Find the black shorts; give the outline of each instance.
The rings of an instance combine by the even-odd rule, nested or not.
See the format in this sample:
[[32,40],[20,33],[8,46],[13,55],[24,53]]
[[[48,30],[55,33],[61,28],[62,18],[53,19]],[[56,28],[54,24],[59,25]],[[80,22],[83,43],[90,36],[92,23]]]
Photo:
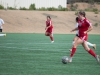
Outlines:
[[80,35],[76,34],[77,37],[80,37],[78,36]]
[[0,29],[0,32],[2,32],[2,29]]

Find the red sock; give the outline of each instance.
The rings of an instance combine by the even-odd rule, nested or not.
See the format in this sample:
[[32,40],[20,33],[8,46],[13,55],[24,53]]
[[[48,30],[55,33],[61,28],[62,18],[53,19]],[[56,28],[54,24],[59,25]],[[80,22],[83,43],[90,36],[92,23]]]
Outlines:
[[54,40],[53,36],[50,36],[51,41],[55,41]]
[[77,48],[72,48],[72,50],[70,56],[71,57],[73,57],[74,53],[75,55],[76,49]]
[[92,49],[91,49],[87,52],[90,54],[95,57],[96,57],[96,55]]

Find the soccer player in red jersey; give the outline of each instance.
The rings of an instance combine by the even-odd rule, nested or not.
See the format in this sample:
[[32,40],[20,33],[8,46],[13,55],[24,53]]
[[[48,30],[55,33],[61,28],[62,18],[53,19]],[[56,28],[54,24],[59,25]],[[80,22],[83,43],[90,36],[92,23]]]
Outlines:
[[[77,40],[79,36],[78,35],[78,30],[76,30],[76,35],[73,40],[72,44],[74,44],[76,40]],[[95,50],[96,48],[96,44],[93,44],[87,41],[85,42],[90,46],[92,46]],[[76,29],[78,27],[78,23],[79,19],[80,18],[76,17],[76,27],[75,25]],[[71,50],[70,49],[70,51],[71,51]]]
[[72,62],[72,58],[74,55],[76,51],[77,46],[81,44],[82,44],[82,45],[86,51],[94,57],[97,61],[98,63],[99,61],[99,55],[96,54],[93,50],[89,48],[86,42],[88,38],[88,34],[87,33],[93,29],[91,28],[93,28],[91,24],[85,16],[85,12],[81,11],[78,13],[78,19],[79,17],[78,23],[78,27],[72,30],[71,32],[78,30],[78,36],[79,36],[77,40],[75,42],[72,47],[72,50],[70,55],[69,62]]
[[52,23],[51,18],[50,16],[47,16],[46,26],[45,31],[46,29],[45,35],[50,37],[51,41],[52,44],[54,42],[53,31],[53,27]]

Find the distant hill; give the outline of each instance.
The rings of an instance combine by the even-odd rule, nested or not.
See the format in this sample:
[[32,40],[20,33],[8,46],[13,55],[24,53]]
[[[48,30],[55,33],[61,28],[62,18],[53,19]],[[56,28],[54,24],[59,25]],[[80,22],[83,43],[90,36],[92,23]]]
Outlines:
[[77,3],[69,4],[67,4],[67,8],[70,10],[72,7],[72,5],[75,9],[76,10],[89,10],[98,9],[96,10],[100,11],[100,4],[96,4],[98,3],[91,4],[83,2],[82,3],[78,2]]
[[67,0],[67,4],[79,2],[89,2],[87,3],[92,2],[100,2],[100,0]]
[[[76,14],[75,16],[75,11],[28,11],[14,10],[10,10],[4,11],[6,10],[0,10],[0,16],[3,20],[4,18],[5,23],[4,27],[3,32],[14,33],[44,33],[45,31],[45,26],[46,16],[49,15],[51,16],[53,22],[54,28],[54,33],[63,34],[71,34],[70,31],[70,30],[74,28],[76,23],[75,20]],[[94,34],[100,34],[100,13],[98,14],[94,14],[94,12],[86,12],[87,16],[87,17],[93,25],[95,25],[97,26],[92,26],[95,28],[89,33]],[[97,22],[97,25],[96,24]]]

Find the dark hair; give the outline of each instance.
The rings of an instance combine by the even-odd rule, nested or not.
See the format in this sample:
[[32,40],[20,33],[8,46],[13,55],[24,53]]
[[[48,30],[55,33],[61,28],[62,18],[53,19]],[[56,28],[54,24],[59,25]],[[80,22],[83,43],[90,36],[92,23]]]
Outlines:
[[76,18],[76,22],[78,22],[79,18],[77,16]]
[[86,15],[84,11],[80,11],[79,13],[81,16],[82,14],[84,18]]
[[49,16],[46,17],[51,19],[51,17]]

